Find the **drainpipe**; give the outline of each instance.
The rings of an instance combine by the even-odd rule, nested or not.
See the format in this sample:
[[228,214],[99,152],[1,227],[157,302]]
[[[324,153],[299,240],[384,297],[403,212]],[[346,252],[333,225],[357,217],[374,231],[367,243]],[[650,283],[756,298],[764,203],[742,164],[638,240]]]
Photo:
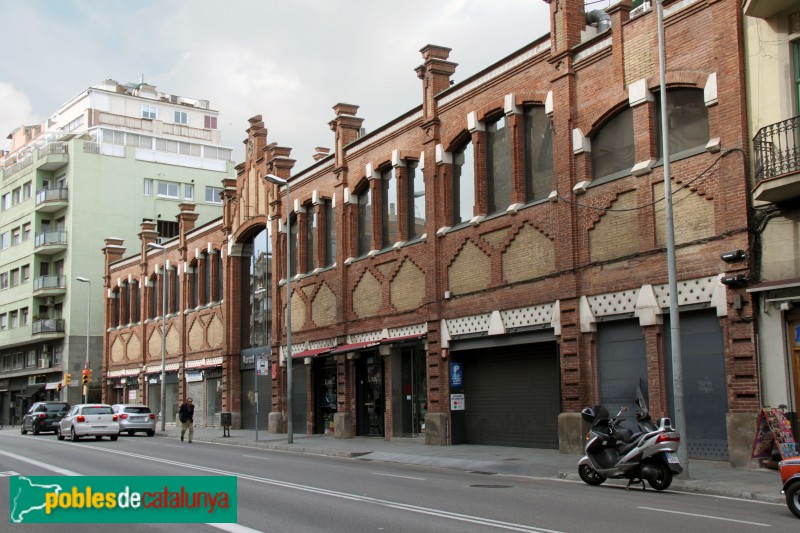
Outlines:
[[605,11],[601,10],[593,10],[586,13],[586,23],[591,24],[596,23],[597,27],[598,33],[603,33],[611,28],[611,18]]

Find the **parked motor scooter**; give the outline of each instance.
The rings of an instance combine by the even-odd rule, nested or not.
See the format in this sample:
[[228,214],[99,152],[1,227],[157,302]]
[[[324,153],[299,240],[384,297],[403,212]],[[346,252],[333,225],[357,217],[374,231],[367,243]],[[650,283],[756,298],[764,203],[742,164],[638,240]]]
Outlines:
[[674,475],[683,471],[676,453],[680,442],[680,434],[673,428],[670,418],[660,418],[657,424],[653,424],[645,410],[642,417],[641,406],[637,418],[640,431],[636,432],[622,427],[619,417],[628,410],[624,406],[615,418],[610,418],[607,409],[602,406],[587,407],[581,411],[581,416],[591,427],[586,437],[585,455],[579,460],[578,469],[581,480],[590,485],[600,485],[609,478],[620,479],[628,479],[627,489],[631,484],[641,482],[644,490],[646,481],[657,490],[665,490],[670,486]]
[[793,457],[784,460],[779,463],[779,468],[781,479],[783,485],[781,493],[785,494],[787,506],[794,515],[800,518],[800,457]]

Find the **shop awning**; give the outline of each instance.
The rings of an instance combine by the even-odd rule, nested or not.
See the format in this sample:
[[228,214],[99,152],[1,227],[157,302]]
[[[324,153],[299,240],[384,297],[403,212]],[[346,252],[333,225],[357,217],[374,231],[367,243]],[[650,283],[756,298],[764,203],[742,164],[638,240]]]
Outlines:
[[305,350],[295,354],[291,357],[294,359],[310,357],[315,357],[325,355],[333,349],[333,347],[324,347],[320,348]]
[[376,341],[368,341],[344,345],[336,347],[330,351],[327,355],[335,355],[343,353],[357,352],[375,347],[381,345],[387,345],[411,342],[412,341],[416,341],[424,337],[427,334],[419,334],[396,337],[387,338]]
[[30,385],[26,387],[23,391],[17,394],[17,397],[30,397],[45,387],[45,384],[37,384],[35,385]]

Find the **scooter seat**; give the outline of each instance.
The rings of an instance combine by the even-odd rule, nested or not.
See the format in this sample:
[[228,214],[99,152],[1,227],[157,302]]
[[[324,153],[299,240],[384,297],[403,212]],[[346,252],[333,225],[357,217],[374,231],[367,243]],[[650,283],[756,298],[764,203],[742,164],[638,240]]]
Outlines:
[[644,432],[640,432],[632,435],[631,440],[623,444],[619,449],[619,454],[624,455],[637,446],[641,437],[646,433]]

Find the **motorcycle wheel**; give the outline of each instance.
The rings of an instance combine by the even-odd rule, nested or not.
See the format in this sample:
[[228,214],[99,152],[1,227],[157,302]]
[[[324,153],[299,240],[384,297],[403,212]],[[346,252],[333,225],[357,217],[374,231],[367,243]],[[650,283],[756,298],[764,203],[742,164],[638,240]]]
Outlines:
[[607,478],[598,473],[595,469],[588,465],[584,464],[579,466],[578,472],[581,479],[586,483],[593,486],[601,484],[605,482]]
[[800,518],[800,482],[796,482],[786,490],[786,503],[790,510],[796,517]]
[[671,485],[673,478],[673,473],[665,464],[658,462],[660,463],[651,463],[651,465],[658,470],[658,476],[653,480],[647,480],[651,487],[659,491],[666,490]]

